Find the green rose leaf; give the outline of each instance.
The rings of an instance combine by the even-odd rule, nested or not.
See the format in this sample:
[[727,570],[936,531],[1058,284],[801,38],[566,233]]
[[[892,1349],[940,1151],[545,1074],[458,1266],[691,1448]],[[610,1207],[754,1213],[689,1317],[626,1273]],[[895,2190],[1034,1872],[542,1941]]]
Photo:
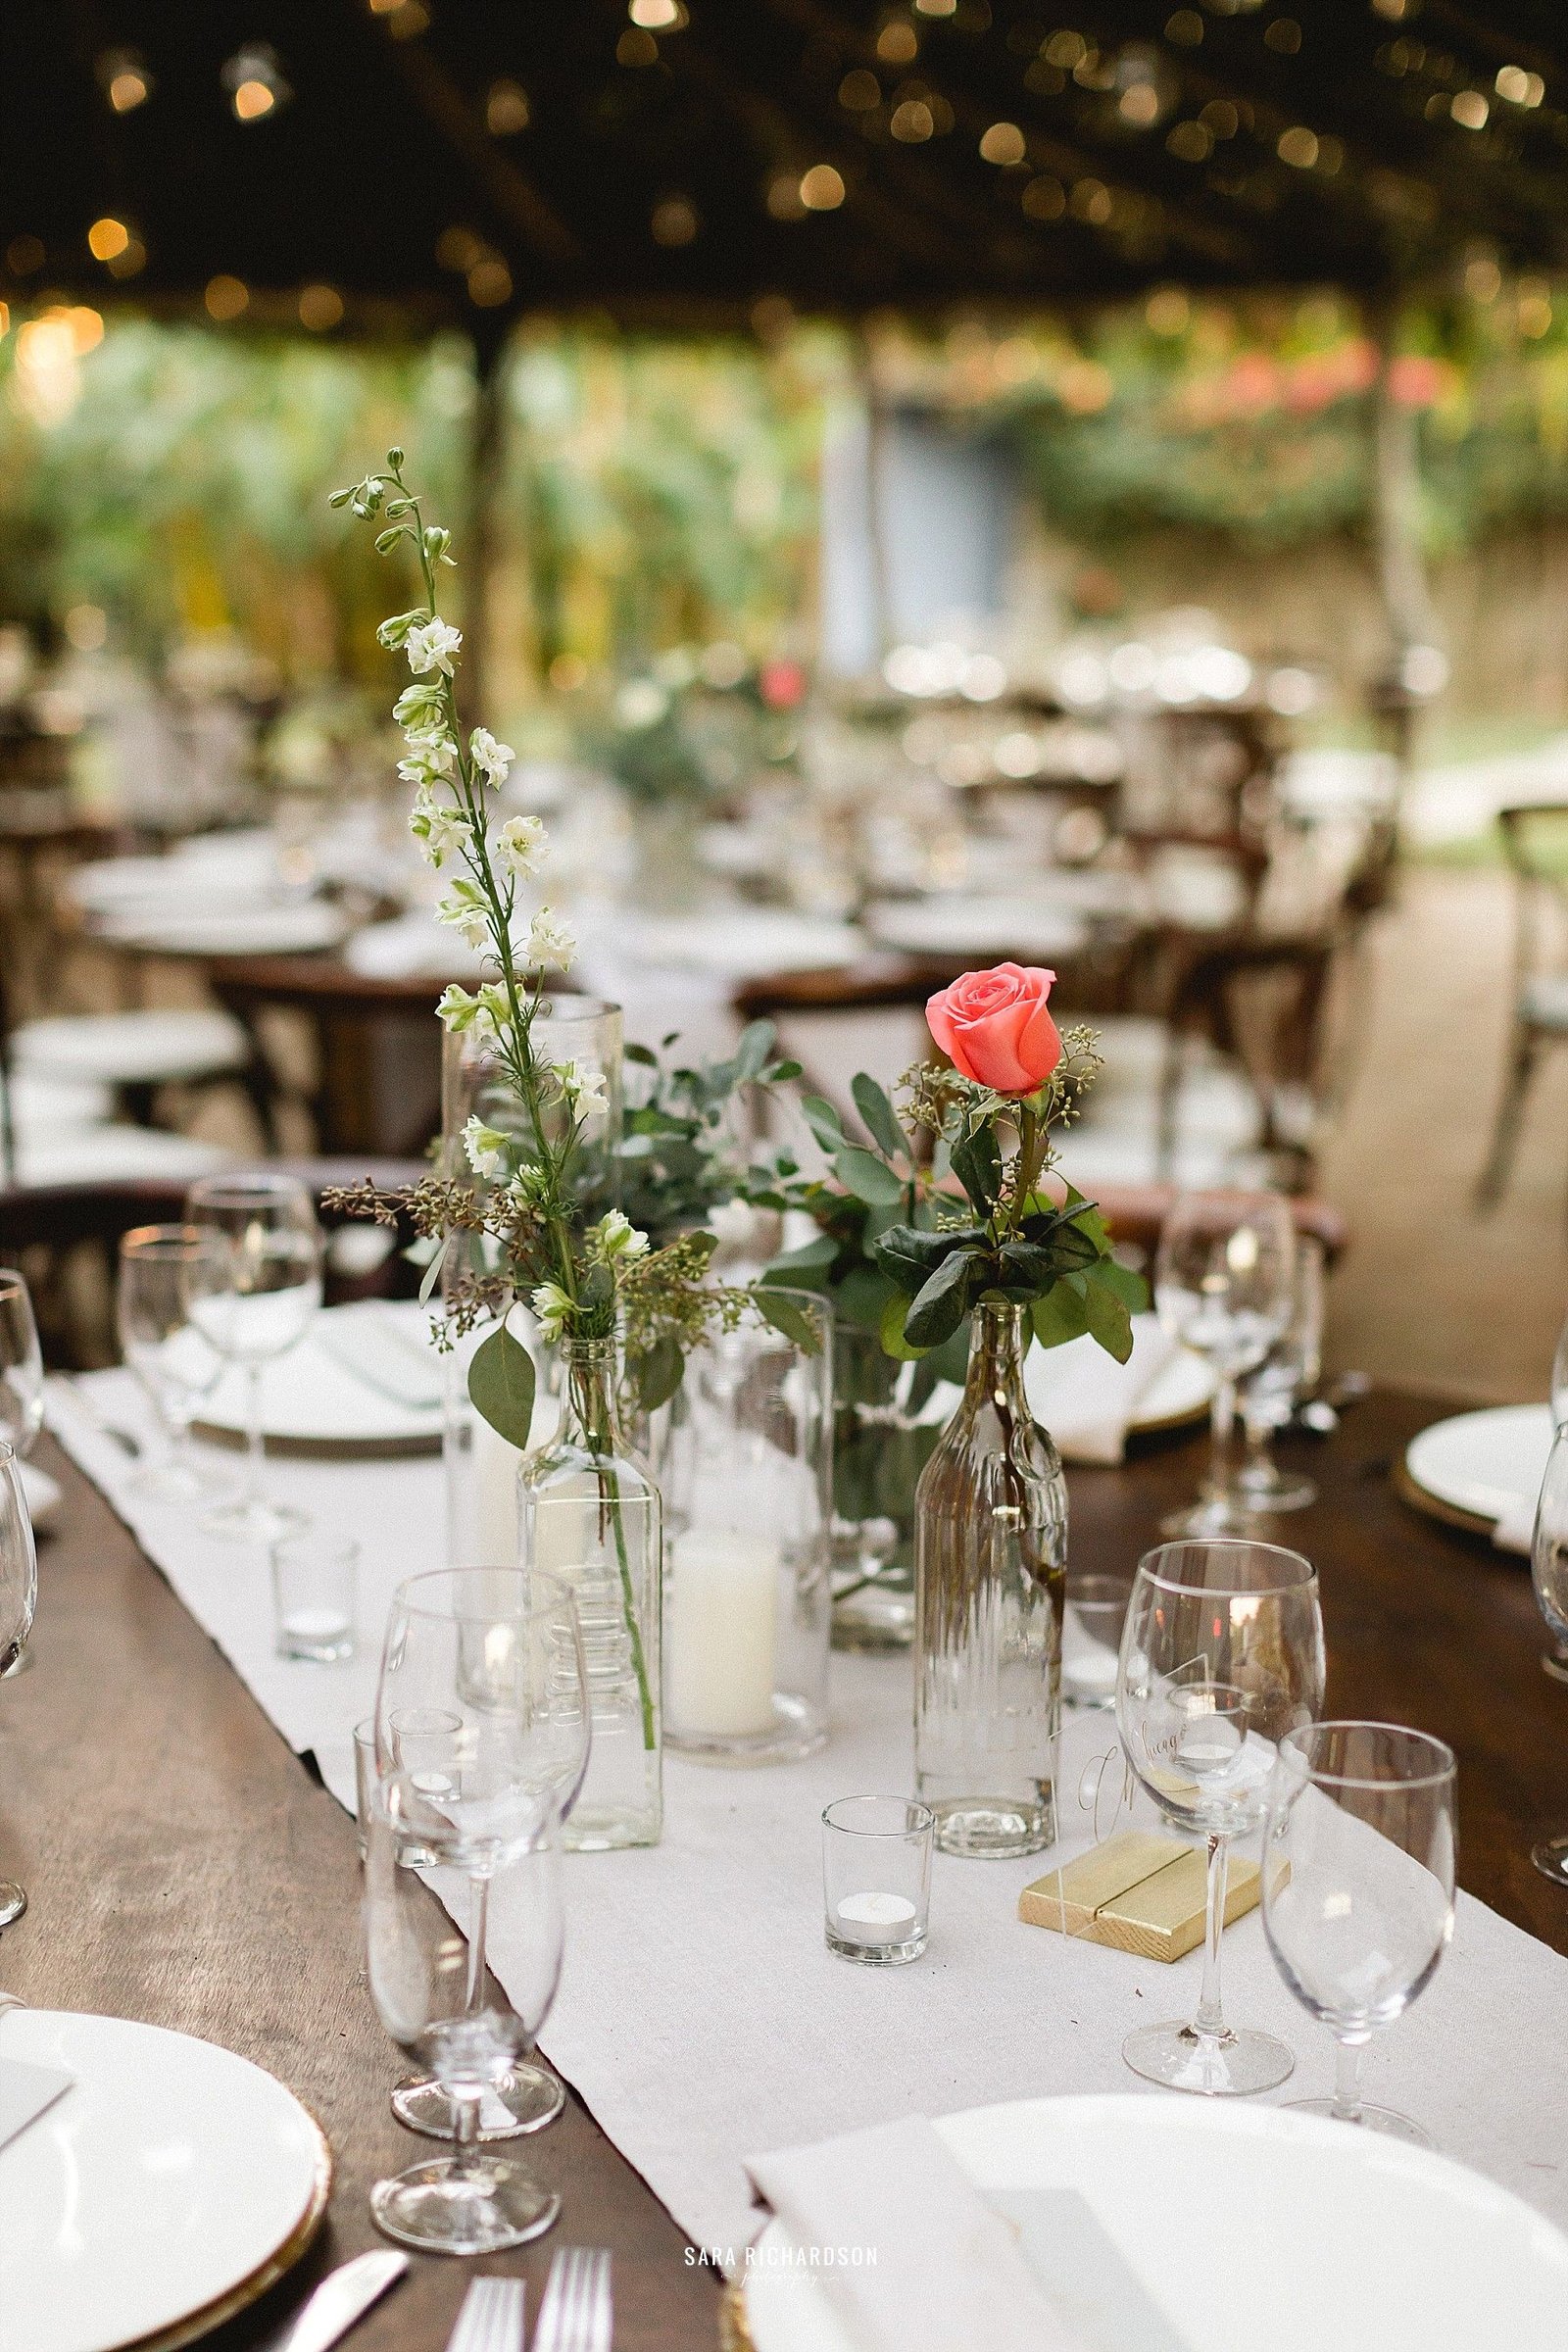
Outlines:
[[873,1241],[870,1251],[877,1262],[911,1298],[955,1250],[980,1247],[987,1237],[978,1225],[934,1232],[900,1224]]
[[509,1443],[520,1449],[526,1449],[532,1421],[536,1380],[534,1362],[528,1350],[502,1324],[482,1343],[470,1361],[467,1383],[469,1397],[482,1418]]
[[879,1149],[891,1158],[907,1154],[907,1145],[889,1097],[883,1088],[865,1072],[854,1076],[851,1087],[854,1101],[866,1129]]
[[1132,1351],[1133,1336],[1127,1304],[1096,1277],[1092,1277],[1087,1284],[1084,1304],[1088,1330],[1099,1344],[1119,1362],[1126,1363]]
[[858,1199],[871,1206],[892,1207],[904,1201],[904,1188],[897,1176],[873,1153],[852,1145],[834,1152],[833,1170],[845,1188]]
[[930,1277],[910,1304],[905,1323],[905,1336],[909,1344],[922,1348],[936,1347],[949,1338],[963,1320],[970,1302],[970,1285],[977,1261],[973,1253],[959,1249],[949,1255]]
[[1047,1296],[1036,1300],[1031,1311],[1031,1319],[1036,1340],[1043,1348],[1050,1348],[1084,1335],[1089,1329],[1088,1307],[1084,1297],[1067,1282],[1059,1282]]

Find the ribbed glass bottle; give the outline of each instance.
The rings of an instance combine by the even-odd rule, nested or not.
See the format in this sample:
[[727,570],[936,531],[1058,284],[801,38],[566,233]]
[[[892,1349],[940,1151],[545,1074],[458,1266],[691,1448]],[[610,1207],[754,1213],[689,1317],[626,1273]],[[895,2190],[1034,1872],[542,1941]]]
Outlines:
[[1054,1842],[1055,1767],[1067,1523],[1067,1493],[1057,1448],[1032,1417],[1022,1388],[1024,1314],[1019,1306],[982,1300],[975,1311],[965,1396],[921,1475],[916,1494],[915,1752],[917,1794],[936,1812],[938,1843],[950,1852],[1002,1858],[1030,1854]]
[[662,1621],[662,1510],[660,1493],[648,1470],[621,1436],[617,1418],[614,1342],[605,1340],[565,1344],[559,1429],[550,1443],[523,1458],[518,1474],[520,1560],[561,1577],[569,1586],[577,1606],[591,1703],[592,1744],[585,1784],[562,1834],[568,1848],[593,1850],[657,1843],[662,1831],[661,1625]]

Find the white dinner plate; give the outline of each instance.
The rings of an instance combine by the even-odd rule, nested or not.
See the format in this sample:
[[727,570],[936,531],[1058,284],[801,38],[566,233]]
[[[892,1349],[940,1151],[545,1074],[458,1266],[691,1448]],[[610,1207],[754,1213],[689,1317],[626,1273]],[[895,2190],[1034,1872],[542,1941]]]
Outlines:
[[187,956],[293,954],[329,951],[343,942],[352,926],[340,908],[326,901],[262,906],[251,900],[222,908],[146,911],[134,906],[106,919],[99,927],[99,936],[149,951]]
[[[1568,2310],[1568,2237],[1510,2193],[1445,2157],[1374,2133],[1266,2106],[1135,2095],[1047,2099],[975,2110],[936,2120],[936,2129],[981,2192],[1075,2189],[1191,2352],[1561,2352]],[[809,2270],[793,2266],[788,2235],[776,2220],[765,2228],[746,2276],[745,2316],[756,2352],[858,2352]],[[1132,2352],[1090,2307],[1071,2311],[1087,2352]]]
[[1540,1491],[1552,1440],[1551,1411],[1546,1403],[1483,1409],[1444,1420],[1420,1432],[1409,1444],[1404,1457],[1406,1476],[1417,1494],[1489,1528],[1506,1514],[1528,1510]]
[[[301,1452],[390,1454],[438,1450],[443,1429],[443,1360],[430,1340],[430,1311],[415,1302],[382,1303],[373,1301],[324,1310],[312,1331],[285,1354],[268,1361],[262,1372],[263,1432],[270,1443]],[[247,1396],[244,1373],[226,1370],[196,1415],[197,1432],[235,1441],[245,1433]],[[356,1346],[336,1345],[332,1327],[343,1322],[356,1326]]]
[[318,2126],[289,2090],[255,2064],[205,2041],[151,2026],[92,2015],[21,2009],[0,2014],[0,2056],[66,2069],[74,2086],[0,2152],[0,2352],[104,2352],[144,2339],[184,2340],[257,2296],[304,2251],[325,2207],[331,2174],[330,2152]]
[[964,896],[907,902],[890,901],[871,906],[864,916],[866,927],[878,944],[919,955],[993,956],[1012,953],[1034,956],[1068,956],[1082,949],[1089,933],[1085,916],[1066,897]]

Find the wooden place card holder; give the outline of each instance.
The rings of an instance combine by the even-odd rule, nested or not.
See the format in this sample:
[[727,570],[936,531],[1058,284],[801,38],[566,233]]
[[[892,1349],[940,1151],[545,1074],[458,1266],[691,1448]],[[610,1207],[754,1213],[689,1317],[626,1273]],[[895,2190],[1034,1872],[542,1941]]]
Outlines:
[[[1165,1835],[1126,1831],[1026,1887],[1019,1898],[1020,1920],[1152,1960],[1172,1963],[1201,1942],[1205,1922],[1205,1855]],[[1259,1866],[1233,1853],[1230,1861],[1225,1918],[1226,1926],[1257,1905],[1260,1891]]]

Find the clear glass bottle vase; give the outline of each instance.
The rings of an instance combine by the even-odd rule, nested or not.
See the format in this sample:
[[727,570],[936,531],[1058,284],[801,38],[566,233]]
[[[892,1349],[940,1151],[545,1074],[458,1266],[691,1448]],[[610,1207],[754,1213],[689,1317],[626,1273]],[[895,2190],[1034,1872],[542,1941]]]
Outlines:
[[520,1561],[563,1577],[576,1600],[590,1691],[593,1742],[584,1786],[563,1833],[563,1843],[576,1850],[596,1850],[658,1843],[662,1830],[661,1642],[662,1540],[661,1495],[647,1468],[621,1436],[617,1414],[614,1342],[567,1342],[564,1350],[559,1425],[551,1441],[523,1457],[517,1476]]
[[1024,1314],[1019,1306],[982,1300],[976,1309],[964,1397],[920,1477],[916,1497],[915,1748],[916,1793],[936,1812],[938,1844],[950,1852],[1004,1858],[1040,1851],[1055,1840],[1055,1771],[1067,1522],[1066,1487],[1056,1447],[1031,1415],[1023,1391]]

